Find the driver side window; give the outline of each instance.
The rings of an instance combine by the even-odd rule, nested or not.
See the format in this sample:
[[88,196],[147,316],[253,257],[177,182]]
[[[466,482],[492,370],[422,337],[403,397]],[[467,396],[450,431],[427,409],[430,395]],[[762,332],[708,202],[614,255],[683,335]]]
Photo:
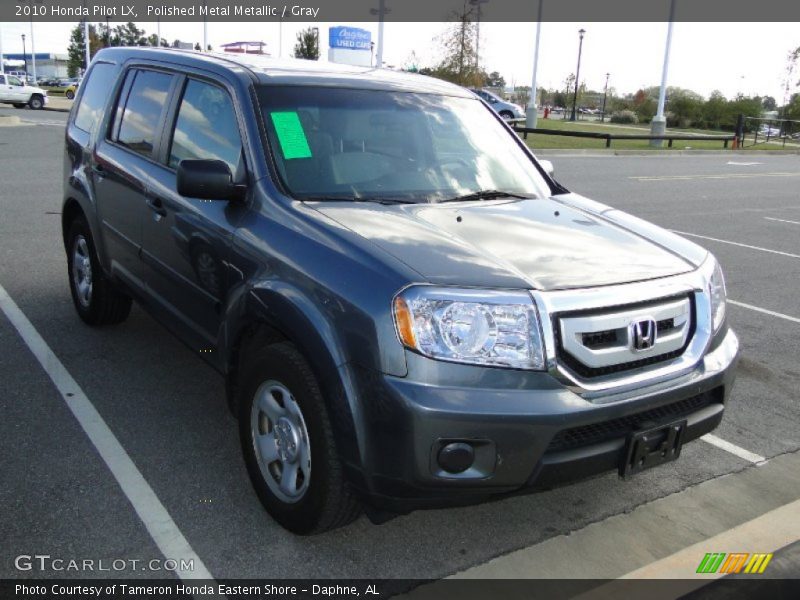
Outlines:
[[22,83],[20,79],[14,76],[7,76],[8,84],[14,86],[22,86]]

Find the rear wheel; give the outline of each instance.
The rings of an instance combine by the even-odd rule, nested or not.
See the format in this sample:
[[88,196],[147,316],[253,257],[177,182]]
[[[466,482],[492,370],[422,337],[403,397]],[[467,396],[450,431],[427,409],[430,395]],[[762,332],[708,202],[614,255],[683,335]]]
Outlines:
[[252,344],[244,349],[239,390],[239,420],[242,449],[252,483],[263,505],[274,519],[288,530],[302,535],[319,533],[345,525],[355,519],[361,513],[361,506],[345,479],[336,449],[326,406],[316,379],[308,363],[291,343],[281,342],[264,347]]
[[504,110],[499,113],[502,118],[507,121],[514,118],[514,115],[509,111]]
[[75,95],[73,91],[71,90],[67,90],[65,94],[66,98],[70,100],[74,99]]
[[88,324],[93,325],[115,324],[124,321],[130,313],[132,301],[130,297],[117,290],[104,274],[97,258],[95,248],[88,225],[83,218],[77,218],[70,225],[67,237],[68,267],[70,289],[74,305],[81,319]]
[[41,110],[44,106],[44,101],[42,96],[34,93],[31,97],[28,103],[31,109],[36,110]]

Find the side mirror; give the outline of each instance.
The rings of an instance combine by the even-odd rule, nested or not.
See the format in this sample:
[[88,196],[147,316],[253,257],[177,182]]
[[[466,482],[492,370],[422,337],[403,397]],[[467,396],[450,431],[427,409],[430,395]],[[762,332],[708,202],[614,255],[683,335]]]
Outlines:
[[177,169],[177,192],[183,196],[213,200],[234,200],[240,198],[244,190],[244,186],[234,184],[230,168],[226,163],[220,160],[193,160],[185,159],[180,162]]
[[548,160],[542,159],[538,159],[539,164],[550,177],[554,177],[554,167],[552,162]]

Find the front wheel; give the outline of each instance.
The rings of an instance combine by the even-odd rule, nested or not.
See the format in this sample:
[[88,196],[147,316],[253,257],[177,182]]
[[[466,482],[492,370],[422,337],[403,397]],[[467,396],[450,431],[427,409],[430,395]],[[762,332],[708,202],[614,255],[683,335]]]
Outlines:
[[31,109],[36,110],[41,110],[44,106],[44,101],[41,95],[33,95],[30,99],[28,103]]
[[239,384],[239,420],[241,444],[247,469],[258,497],[271,516],[286,529],[303,535],[319,533],[342,526],[357,518],[361,511],[361,506],[345,479],[335,445],[332,429],[320,388],[308,363],[291,343],[282,342],[263,347],[254,343],[245,348]]
[[130,313],[132,302],[131,298],[115,288],[103,273],[98,260],[89,227],[84,218],[78,218],[71,223],[67,236],[68,270],[71,295],[77,312],[83,321],[91,325],[115,324],[124,321]]
[[72,90],[68,90],[65,94],[66,98],[70,100],[73,100],[75,96],[74,92]]
[[509,111],[502,111],[498,114],[505,120],[508,121],[514,118],[514,115]]

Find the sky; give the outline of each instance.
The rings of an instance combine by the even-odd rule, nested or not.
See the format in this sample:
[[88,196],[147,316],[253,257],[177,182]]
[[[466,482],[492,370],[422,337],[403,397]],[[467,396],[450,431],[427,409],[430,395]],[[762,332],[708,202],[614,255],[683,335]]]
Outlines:
[[[798,23],[674,23],[667,85],[691,89],[707,97],[715,89],[730,98],[737,94],[774,96],[780,105],[784,101],[787,54],[800,45],[800,27]],[[609,85],[619,93],[632,93],[640,88],[660,84],[667,29],[667,23],[575,23],[542,23],[539,56],[538,85],[548,88],[563,88],[563,81],[576,68],[578,49],[578,29],[585,29],[581,66],[581,79],[591,89],[603,89],[606,73],[610,73]],[[489,72],[498,70],[509,85],[531,85],[536,23],[488,23],[480,24],[480,65]],[[281,29],[278,23],[246,22],[242,23],[208,23],[209,42],[215,49],[227,42],[243,40],[264,41],[272,56],[278,56],[280,38],[283,57],[291,55],[297,30],[309,26],[319,26],[322,39],[322,60],[327,60],[327,29],[344,23],[284,23]],[[406,66],[415,54],[419,66],[433,66],[439,59],[437,38],[446,30],[446,23],[389,23],[385,24],[384,60],[389,65]],[[36,52],[65,52],[72,23],[35,23]],[[202,22],[186,23],[161,23],[161,36],[168,40],[202,42]],[[21,34],[26,33],[30,53],[30,25],[26,23],[0,23],[0,34],[3,52],[22,52]],[[377,23],[354,24],[372,31],[373,40],[377,42]],[[136,23],[150,34],[156,31],[156,22]]]

